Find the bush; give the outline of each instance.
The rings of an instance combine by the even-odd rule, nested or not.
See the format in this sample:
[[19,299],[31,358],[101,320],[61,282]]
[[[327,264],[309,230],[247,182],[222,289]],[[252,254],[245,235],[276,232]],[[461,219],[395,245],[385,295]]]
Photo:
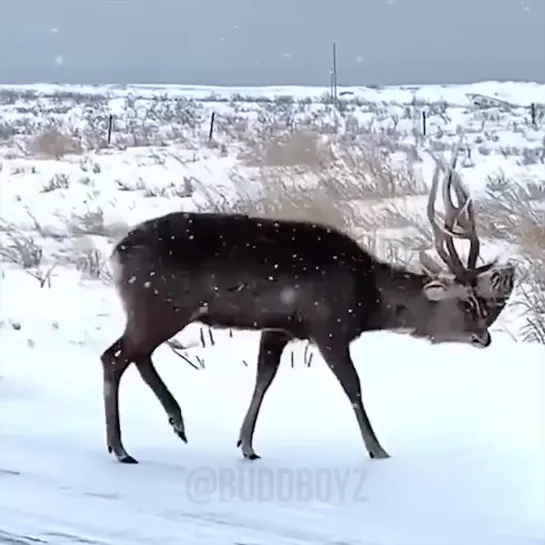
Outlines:
[[30,154],[52,159],[58,160],[68,154],[81,154],[83,151],[81,142],[78,138],[61,134],[57,129],[51,129],[43,132],[31,141],[28,150]]
[[514,253],[520,254],[521,260],[520,291],[521,295],[519,303],[524,313],[526,323],[522,330],[523,340],[545,343],[545,182],[520,184],[506,178],[502,173],[498,178],[488,180],[486,198],[480,204],[479,216],[482,221],[482,231],[487,235],[504,241],[510,244]]

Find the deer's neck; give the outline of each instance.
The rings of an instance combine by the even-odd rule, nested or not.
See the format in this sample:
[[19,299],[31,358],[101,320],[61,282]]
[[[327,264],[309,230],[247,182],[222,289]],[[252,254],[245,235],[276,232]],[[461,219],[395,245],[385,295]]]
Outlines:
[[426,310],[429,303],[423,293],[422,289],[427,280],[426,276],[409,271],[402,267],[398,267],[385,263],[379,263],[376,272],[376,285],[381,295],[380,328],[394,330],[413,330],[418,328],[419,319]]

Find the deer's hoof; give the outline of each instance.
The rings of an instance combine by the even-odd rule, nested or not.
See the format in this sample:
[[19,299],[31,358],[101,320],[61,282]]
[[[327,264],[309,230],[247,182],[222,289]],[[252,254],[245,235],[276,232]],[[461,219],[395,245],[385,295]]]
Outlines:
[[125,464],[138,464],[138,462],[136,459],[129,455],[123,455],[125,456],[118,457],[118,461]]
[[131,464],[137,464],[138,462],[137,460],[124,451],[124,449],[120,452],[116,452],[114,448],[110,445],[107,445],[108,453],[114,453],[115,456],[118,461],[122,463]]
[[371,451],[370,450],[369,455],[371,459],[386,459],[390,458],[390,455],[385,451],[381,449],[373,452]]
[[186,435],[185,430],[183,427],[183,424],[180,424],[175,421],[171,418],[169,420],[169,424],[171,425],[176,436],[180,438],[184,443],[187,443],[187,439]]
[[255,453],[253,448],[250,443],[248,445],[247,441],[241,436],[237,442],[237,447],[241,449],[244,459],[252,460],[256,460],[262,458]]
[[245,459],[251,460],[255,460],[260,459],[262,458],[258,455],[254,453],[249,453],[251,454],[243,454]]
[[183,442],[187,444],[187,439],[186,435],[184,431],[176,430],[174,430],[175,435],[180,438]]

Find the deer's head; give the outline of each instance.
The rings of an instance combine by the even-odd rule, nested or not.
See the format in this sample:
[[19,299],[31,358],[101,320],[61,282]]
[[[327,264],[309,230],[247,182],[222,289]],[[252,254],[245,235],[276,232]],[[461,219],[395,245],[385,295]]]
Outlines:
[[[480,347],[488,347],[491,342],[489,329],[503,309],[513,290],[516,268],[511,264],[501,266],[494,261],[477,266],[480,250],[480,243],[476,230],[476,223],[472,200],[455,168],[458,149],[456,146],[450,164],[432,155],[436,163],[427,209],[427,215],[432,227],[435,247],[443,265],[424,252],[420,252],[420,261],[426,280],[423,286],[424,306],[416,317],[414,335],[428,338],[434,343],[451,342],[464,342]],[[440,222],[434,209],[441,175],[443,173],[442,194],[445,210],[444,221]],[[470,246],[467,263],[463,263],[454,245],[454,238],[468,241]],[[458,204],[453,203],[452,189]]]

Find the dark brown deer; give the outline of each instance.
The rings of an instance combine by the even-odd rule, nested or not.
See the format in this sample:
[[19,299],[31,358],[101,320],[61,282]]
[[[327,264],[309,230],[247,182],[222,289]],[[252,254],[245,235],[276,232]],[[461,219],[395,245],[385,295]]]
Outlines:
[[[112,258],[114,281],[126,313],[125,333],[102,354],[107,445],[121,463],[137,463],[122,444],[119,416],[119,386],[121,377],[132,361],[161,404],[175,433],[186,443],[186,434],[181,409],[152,364],[152,355],[156,348],[194,321],[213,327],[261,331],[255,389],[237,441],[245,458],[258,459],[253,447],[253,434],[263,399],[276,374],[284,348],[291,339],[309,340],[316,346],[344,390],[354,410],[366,449],[372,459],[389,457],[377,438],[363,405],[359,378],[350,355],[349,344],[363,332],[381,330],[404,330],[435,343],[460,342],[483,348],[492,343],[488,328],[499,315],[512,291],[515,271],[511,265],[500,267],[493,262],[477,266],[479,246],[472,203],[452,164],[438,160],[431,188],[427,213],[433,229],[437,252],[448,268],[447,272],[425,252],[420,254],[422,270],[417,272],[379,260],[333,227],[305,222],[255,218],[243,215],[175,212],[140,224],[114,246]],[[446,209],[443,225],[437,220],[434,208],[441,172],[445,173],[442,191]],[[471,245],[467,265],[463,264],[454,246],[454,238],[468,239]],[[452,202],[451,189],[455,190],[459,206]]]

